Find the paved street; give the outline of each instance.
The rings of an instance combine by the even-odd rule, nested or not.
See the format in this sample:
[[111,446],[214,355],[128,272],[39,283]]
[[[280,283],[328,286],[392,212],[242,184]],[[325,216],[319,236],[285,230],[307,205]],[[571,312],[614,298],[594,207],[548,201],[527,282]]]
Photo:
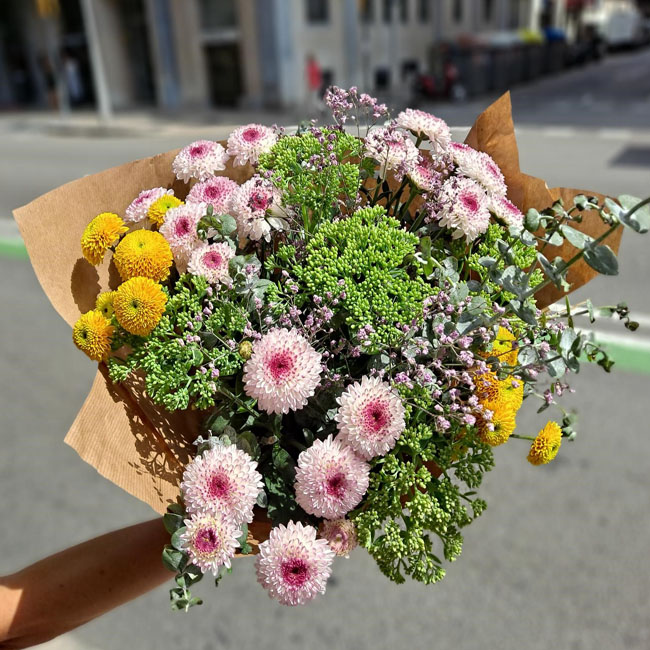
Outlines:
[[[338,561],[326,596],[305,608],[289,609],[272,603],[254,580],[253,561],[241,559],[215,592],[208,580],[199,591],[208,604],[185,615],[168,613],[166,586],[52,643],[57,650],[100,649],[235,648],[244,650],[352,648],[356,649],[425,648],[464,650],[644,650],[650,647],[650,582],[646,565],[650,538],[650,441],[647,412],[650,377],[615,370],[609,377],[598,368],[586,368],[571,382],[576,391],[565,404],[581,412],[580,436],[574,443],[564,443],[559,459],[547,467],[534,468],[526,462],[527,444],[516,439],[496,451],[497,467],[487,478],[483,490],[490,507],[467,532],[464,551],[443,582],[430,588],[415,584],[396,586],[384,579],[364,551],[356,551],[348,561]],[[3,523],[0,575],[48,554],[99,533],[151,517],[152,511],[96,474],[61,442],[89,388],[95,369],[72,345],[69,329],[50,307],[26,261],[0,256],[0,319],[2,366],[0,385],[1,486],[0,519]],[[650,105],[650,50],[616,56],[602,63],[516,90],[513,95],[523,171],[545,178],[550,186],[563,185],[616,194],[650,195],[650,111],[640,112]],[[161,137],[58,137],[25,130],[12,134],[1,121],[0,216],[60,183],[133,159],[182,145],[198,136],[222,137],[228,130],[180,126]],[[588,291],[599,303],[625,299],[639,313],[650,314],[648,236],[624,237],[619,278],[594,281]],[[470,124],[482,101],[463,107],[445,107],[439,110],[455,126]],[[520,433],[534,434],[546,421],[525,408],[517,424]],[[642,328],[636,336],[650,337]]]

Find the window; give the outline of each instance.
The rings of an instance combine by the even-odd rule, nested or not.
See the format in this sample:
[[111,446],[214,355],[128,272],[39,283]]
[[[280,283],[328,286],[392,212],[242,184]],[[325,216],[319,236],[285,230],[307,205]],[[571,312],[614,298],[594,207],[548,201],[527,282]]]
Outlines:
[[430,19],[430,3],[429,5],[430,0],[418,0],[418,17],[420,22],[428,22]]
[[454,22],[458,23],[462,22],[463,18],[463,0],[453,0],[453,5],[452,10],[453,18]]
[[409,0],[399,0],[399,7],[400,19],[402,23],[408,23],[408,4]]
[[234,0],[201,0],[199,6],[201,22],[201,27],[203,31],[209,31],[226,28],[232,28],[237,26],[237,14]]
[[484,22],[492,22],[494,11],[494,0],[483,0],[483,16]]
[[328,0],[306,0],[307,22],[312,23],[324,23],[329,21],[329,5]]
[[361,22],[366,24],[374,22],[374,11],[375,7],[374,4],[374,0],[360,0],[360,14]]
[[382,10],[383,18],[383,23],[390,23],[392,18],[392,10],[393,0],[383,0],[383,12]]

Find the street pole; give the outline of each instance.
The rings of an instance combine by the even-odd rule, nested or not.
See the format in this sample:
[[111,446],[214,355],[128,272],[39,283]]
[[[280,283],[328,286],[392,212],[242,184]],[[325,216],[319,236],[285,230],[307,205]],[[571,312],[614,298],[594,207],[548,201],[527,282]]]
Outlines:
[[99,37],[99,33],[94,9],[93,0],[81,0],[80,3],[87,37],[89,45],[91,64],[93,75],[93,81],[97,105],[98,115],[101,121],[109,121],[112,117],[112,109],[110,95]]

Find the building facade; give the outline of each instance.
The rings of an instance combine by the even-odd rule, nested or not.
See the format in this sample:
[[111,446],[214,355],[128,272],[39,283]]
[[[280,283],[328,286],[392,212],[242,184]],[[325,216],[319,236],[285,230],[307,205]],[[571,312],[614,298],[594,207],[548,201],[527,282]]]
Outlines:
[[474,39],[483,34],[543,27],[543,22],[560,24],[567,0],[4,0],[0,21],[0,107],[51,107],[91,105],[103,97],[113,111],[148,105],[170,110],[217,106],[296,106],[306,100],[306,60],[311,55],[321,68],[324,85],[358,86],[367,91],[397,91],[411,82],[412,74],[430,71],[432,48],[435,44]]

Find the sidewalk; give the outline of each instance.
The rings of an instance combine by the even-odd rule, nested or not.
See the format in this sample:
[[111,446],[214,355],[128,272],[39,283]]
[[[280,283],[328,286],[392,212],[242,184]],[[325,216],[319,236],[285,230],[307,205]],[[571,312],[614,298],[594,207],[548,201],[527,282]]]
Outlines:
[[39,133],[52,136],[93,137],[145,137],[153,135],[171,135],[197,131],[205,127],[213,132],[215,127],[229,131],[238,126],[253,122],[268,124],[278,124],[297,123],[304,116],[299,109],[286,111],[239,109],[222,110],[210,109],[172,113],[161,113],[160,111],[143,109],[138,111],[118,112],[108,121],[101,120],[96,112],[91,110],[75,111],[68,114],[62,114],[55,111],[21,111],[0,113],[0,133]]

